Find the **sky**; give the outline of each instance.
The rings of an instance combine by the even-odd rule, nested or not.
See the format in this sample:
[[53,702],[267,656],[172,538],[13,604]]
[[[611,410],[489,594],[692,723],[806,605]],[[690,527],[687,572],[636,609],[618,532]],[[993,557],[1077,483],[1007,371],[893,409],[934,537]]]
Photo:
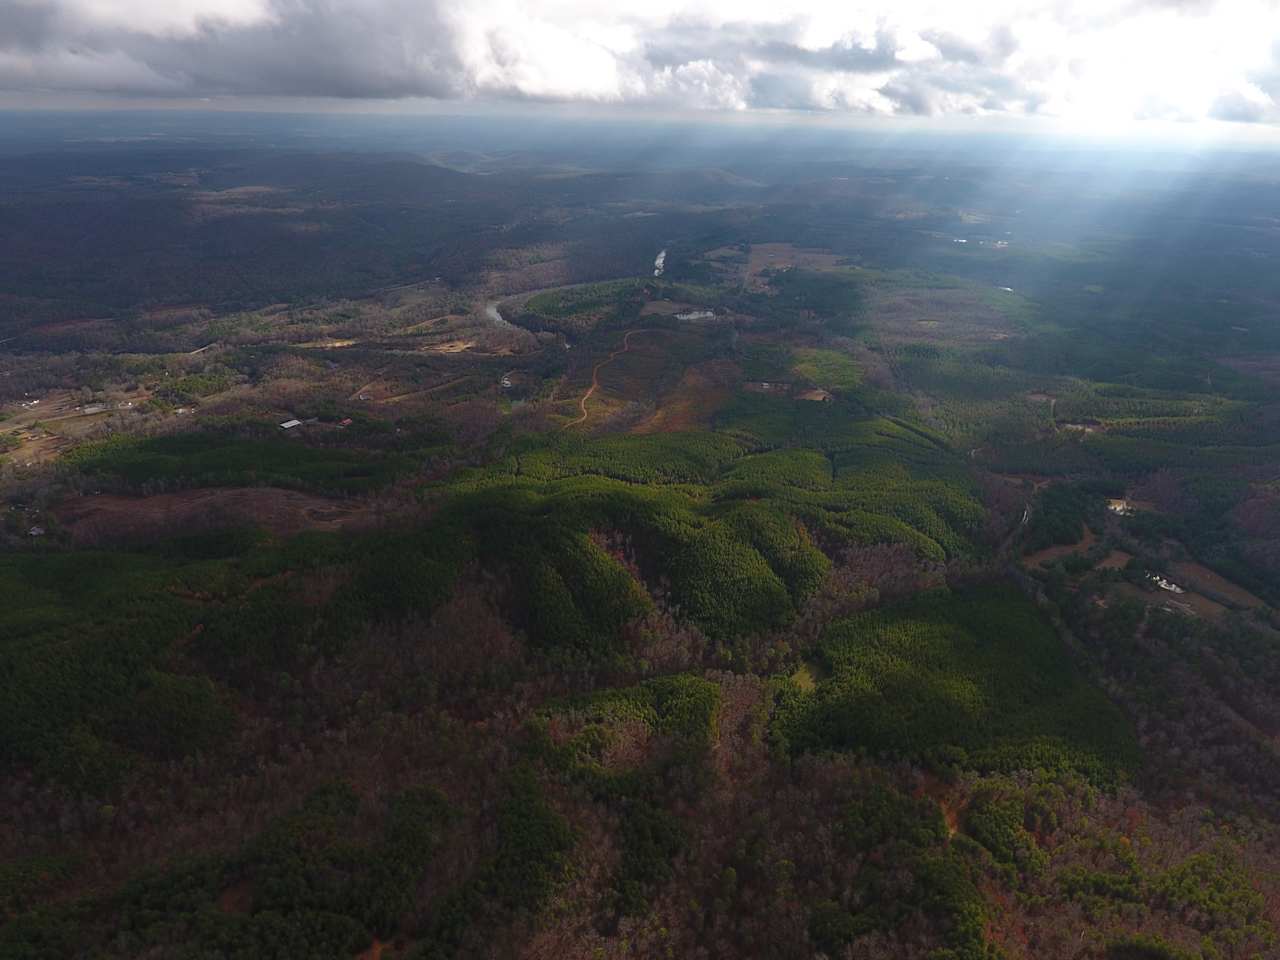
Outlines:
[[868,0],[769,2],[761,0],[196,0],[0,0],[0,103],[14,106],[105,101],[231,105],[274,99],[298,108],[338,101],[357,111],[395,104],[560,103],[745,114],[785,111],[855,117],[1046,119],[1102,130],[1145,123],[1257,125],[1280,128],[1280,0]]

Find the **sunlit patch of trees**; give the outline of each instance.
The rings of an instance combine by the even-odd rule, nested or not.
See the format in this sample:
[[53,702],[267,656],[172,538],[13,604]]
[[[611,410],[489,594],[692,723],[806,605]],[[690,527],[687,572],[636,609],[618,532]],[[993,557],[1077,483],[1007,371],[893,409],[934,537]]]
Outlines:
[[872,756],[908,756],[984,771],[1031,769],[1080,772],[1106,783],[1131,770],[1137,756],[1132,734],[1115,708],[1078,672],[1050,628],[1029,603],[1008,591],[990,591],[963,597],[925,599],[839,621],[826,632],[815,653],[823,675],[812,692],[784,684],[774,721],[774,736],[786,750],[796,753],[827,749],[860,751]]

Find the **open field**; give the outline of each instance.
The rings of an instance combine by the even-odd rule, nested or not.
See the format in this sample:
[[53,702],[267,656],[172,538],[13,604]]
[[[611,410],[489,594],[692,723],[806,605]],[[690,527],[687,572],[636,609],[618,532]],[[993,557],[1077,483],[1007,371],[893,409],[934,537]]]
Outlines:
[[1067,545],[1054,545],[1024,556],[1023,563],[1028,566],[1047,567],[1055,561],[1068,556],[1086,554],[1097,541],[1098,537],[1087,525],[1084,530],[1084,536],[1078,543]]
[[1114,570],[1123,569],[1128,562],[1132,559],[1133,555],[1121,550],[1112,550],[1108,555],[1098,562],[1095,569],[1106,570]]
[[653,415],[634,428],[634,433],[645,433],[681,431],[708,427],[719,409],[728,402],[741,378],[741,369],[730,361],[717,360],[693,365],[686,368],[678,384],[659,399],[658,409]]
[[1173,565],[1171,571],[1177,582],[1192,589],[1202,590],[1224,598],[1234,605],[1244,608],[1258,608],[1264,606],[1263,601],[1253,594],[1243,588],[1202,565],[1191,561],[1184,561]]
[[744,288],[752,292],[767,292],[769,288],[767,272],[797,269],[819,272],[842,269],[845,258],[824,250],[803,249],[787,243],[764,243],[751,245],[742,281]]
[[1188,617],[1198,617],[1216,621],[1228,612],[1228,608],[1192,590],[1179,594],[1157,590],[1148,592],[1126,583],[1113,588],[1116,595],[1145,606],[1151,606],[1175,612]]
[[1015,308],[1016,301],[1007,307],[988,291],[967,285],[919,287],[890,280],[869,284],[867,316],[871,326],[886,344],[923,343],[955,348],[984,346],[1023,334],[1026,330]]
[[1187,604],[1196,615],[1208,618],[1220,618],[1228,612],[1228,608],[1194,590],[1188,589],[1185,594],[1175,597],[1168,597],[1164,600],[1176,609],[1181,602]]
[[79,442],[100,432],[118,417],[133,421],[140,419],[139,409],[150,399],[151,393],[145,390],[118,390],[109,392],[100,398],[87,401],[69,391],[54,392],[9,406],[2,411],[7,415],[0,423],[0,434],[8,434],[17,442],[6,450],[0,446],[0,453],[19,467],[37,466],[57,459],[59,455]]
[[653,316],[674,316],[682,313],[687,314],[703,313],[708,311],[698,305],[663,299],[659,300],[651,300],[645,303],[640,312],[640,317]]

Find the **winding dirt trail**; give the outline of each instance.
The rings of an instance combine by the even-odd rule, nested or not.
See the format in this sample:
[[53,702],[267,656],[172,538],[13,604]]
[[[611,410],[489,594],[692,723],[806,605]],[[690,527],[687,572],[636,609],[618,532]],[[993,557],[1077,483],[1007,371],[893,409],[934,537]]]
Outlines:
[[630,340],[633,335],[640,333],[656,332],[655,328],[644,328],[628,331],[624,336],[623,343],[621,348],[612,352],[608,358],[597,363],[593,369],[591,386],[579,400],[580,413],[578,417],[565,424],[565,429],[584,423],[588,416],[587,402],[599,387],[599,373],[602,368],[627,352],[631,349]]

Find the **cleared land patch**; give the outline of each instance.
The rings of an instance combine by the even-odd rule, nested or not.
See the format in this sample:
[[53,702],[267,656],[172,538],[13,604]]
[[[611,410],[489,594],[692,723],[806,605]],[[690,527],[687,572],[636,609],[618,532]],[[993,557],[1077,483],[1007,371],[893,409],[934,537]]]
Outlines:
[[632,350],[631,341],[633,336],[639,334],[659,332],[641,329],[629,331],[624,335],[622,345],[605,359],[599,362],[593,367],[591,384],[584,395],[579,400],[579,416],[565,425],[568,427],[576,426],[586,421],[588,414],[587,403],[600,388],[600,374],[603,369],[625,354]]
[[1201,564],[1189,562],[1172,564],[1172,573],[1179,583],[1220,596],[1241,607],[1252,608],[1261,607],[1265,605],[1260,598]]
[[869,284],[867,291],[867,317],[872,326],[886,343],[897,344],[912,342],[936,344],[941,347],[974,346],[985,345],[1023,333],[1023,328],[1016,318],[1017,311],[992,301],[987,291],[965,285],[943,286],[908,285],[890,280]]
[[1084,530],[1083,538],[1075,544],[1067,545],[1054,545],[1025,556],[1024,563],[1028,566],[1047,566],[1059,559],[1068,556],[1087,553],[1097,540],[1096,534],[1086,526]]
[[857,364],[850,356],[837,350],[813,348],[799,348],[793,351],[794,363],[791,370],[796,376],[812,382],[822,388],[833,390],[852,389],[861,382],[861,374]]
[[687,367],[676,387],[661,399],[658,410],[635,429],[635,433],[647,433],[680,431],[708,426],[715,413],[729,401],[741,376],[738,366],[728,361],[712,361]]
[[640,316],[673,316],[684,313],[696,313],[703,312],[706,308],[693,304],[667,300],[653,300],[646,303],[640,311]]
[[1096,565],[1096,569],[1123,569],[1132,559],[1132,554],[1126,552],[1121,550],[1112,550],[1107,556]]
[[785,243],[753,244],[750,249],[744,281],[745,288],[752,292],[767,292],[770,288],[765,272],[788,269],[801,269],[818,272],[842,269],[845,258],[827,251],[801,248]]
[[260,527],[277,536],[288,536],[303,530],[336,530],[369,513],[366,506],[279,488],[258,487],[197,489],[140,497],[100,494],[65,500],[52,511],[77,545],[95,545],[111,541],[150,540],[217,524]]

